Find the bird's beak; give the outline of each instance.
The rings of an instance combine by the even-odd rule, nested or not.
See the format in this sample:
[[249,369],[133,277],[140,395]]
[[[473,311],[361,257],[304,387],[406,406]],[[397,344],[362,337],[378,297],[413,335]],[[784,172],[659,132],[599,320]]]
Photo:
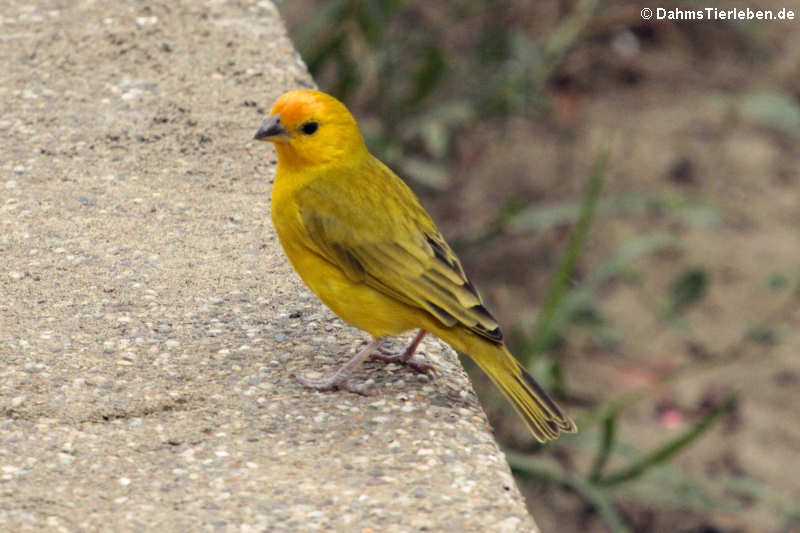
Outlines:
[[271,141],[288,138],[288,132],[284,126],[280,123],[280,114],[276,113],[266,118],[254,136],[254,140]]

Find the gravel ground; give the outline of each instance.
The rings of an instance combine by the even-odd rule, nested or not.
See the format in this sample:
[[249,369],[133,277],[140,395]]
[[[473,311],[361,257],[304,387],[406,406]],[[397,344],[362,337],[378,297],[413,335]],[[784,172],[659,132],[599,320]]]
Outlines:
[[49,0],[36,3],[6,2],[0,18],[0,111],[0,449],[0,531],[529,531],[535,529],[469,383],[454,354],[434,340],[422,346],[440,370],[435,378],[410,374],[403,368],[369,363],[361,375],[375,380],[374,397],[301,390],[290,374],[329,373],[361,345],[365,336],[343,325],[308,293],[287,265],[268,220],[268,195],[275,162],[270,147],[250,140],[271,101],[286,89],[313,85],[271,2],[75,2]]

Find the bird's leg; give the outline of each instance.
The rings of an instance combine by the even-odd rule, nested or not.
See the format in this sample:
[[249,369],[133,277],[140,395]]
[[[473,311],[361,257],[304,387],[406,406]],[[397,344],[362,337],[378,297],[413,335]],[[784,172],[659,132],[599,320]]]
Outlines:
[[405,365],[420,373],[427,373],[434,370],[434,366],[422,357],[414,357],[416,350],[426,333],[425,329],[420,329],[412,341],[404,351],[398,353],[392,352],[380,347],[372,354],[371,358],[383,361],[389,363],[393,363]]
[[379,338],[374,340],[354,356],[336,372],[326,377],[319,379],[312,379],[296,376],[295,377],[299,383],[306,387],[321,391],[326,391],[340,389],[344,389],[362,395],[370,395],[370,388],[366,385],[361,385],[353,384],[348,381],[352,373],[356,369],[375,352],[379,351],[385,339]]

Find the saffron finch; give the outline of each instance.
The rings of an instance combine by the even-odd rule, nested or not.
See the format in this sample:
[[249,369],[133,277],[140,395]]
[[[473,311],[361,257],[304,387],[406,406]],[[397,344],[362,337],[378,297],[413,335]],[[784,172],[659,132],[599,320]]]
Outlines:
[[[274,143],[278,161],[271,199],[271,216],[280,241],[291,264],[309,288],[344,321],[370,334],[374,340],[335,373],[323,379],[296,378],[305,386],[319,390],[345,389],[366,395],[366,387],[349,382],[351,372],[371,357],[409,365],[424,372],[433,368],[413,353],[427,331],[473,359],[505,394],[539,442],[556,438],[560,432],[576,432],[576,426],[507,350],[501,330],[462,268],[461,264],[409,187],[389,168],[368,152],[355,119],[342,103],[323,92],[297,89],[279,96],[254,138]],[[387,338],[411,330],[419,330],[411,345],[400,354],[390,354],[382,347]]]

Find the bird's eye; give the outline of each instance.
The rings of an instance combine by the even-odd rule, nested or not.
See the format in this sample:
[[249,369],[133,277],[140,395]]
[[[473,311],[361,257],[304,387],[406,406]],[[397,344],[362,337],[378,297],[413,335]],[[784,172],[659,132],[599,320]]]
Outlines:
[[301,129],[304,134],[311,135],[317,131],[319,126],[318,122],[314,121],[310,121],[302,125]]

